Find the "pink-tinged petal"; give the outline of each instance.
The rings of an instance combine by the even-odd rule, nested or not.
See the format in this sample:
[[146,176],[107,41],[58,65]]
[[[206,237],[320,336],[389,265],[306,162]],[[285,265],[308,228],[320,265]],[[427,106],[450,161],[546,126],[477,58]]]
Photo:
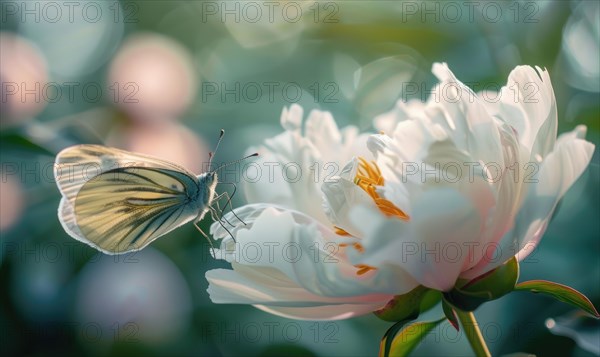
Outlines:
[[[435,142],[430,148],[424,162],[429,165],[429,175],[423,177],[422,191],[450,188],[455,190],[470,202],[480,220],[479,232],[472,241],[464,241],[463,245],[470,246],[462,270],[466,270],[477,263],[483,255],[483,251],[480,247],[493,237],[488,232],[499,207],[494,185],[498,185],[498,180],[494,180],[483,173],[482,166],[472,172],[463,164],[477,162],[466,153],[460,150],[449,140]],[[431,170],[437,166],[437,170]]]
[[276,269],[268,268],[257,268],[239,267],[235,270],[223,269],[210,270],[205,274],[209,284],[208,291],[212,301],[216,303],[249,304],[253,305],[258,304],[273,306],[292,307],[307,307],[327,305],[350,304],[358,304],[383,306],[393,295],[383,294],[372,294],[353,297],[329,297],[313,294],[298,285]]
[[384,304],[353,304],[331,305],[326,305],[314,307],[302,307],[298,308],[294,307],[280,307],[260,305],[253,305],[257,308],[266,312],[283,317],[292,319],[317,321],[322,320],[341,320],[368,314],[386,305]]
[[514,225],[502,238],[497,244],[493,246],[480,262],[472,269],[462,275],[467,278],[478,276],[498,266],[516,254],[520,261],[531,253],[542,237],[549,221],[559,201],[565,193],[581,175],[589,163],[594,151],[594,145],[580,138],[584,133],[581,127],[572,132],[561,135],[554,150],[549,154],[539,166],[539,170],[531,177],[526,197],[515,219]]

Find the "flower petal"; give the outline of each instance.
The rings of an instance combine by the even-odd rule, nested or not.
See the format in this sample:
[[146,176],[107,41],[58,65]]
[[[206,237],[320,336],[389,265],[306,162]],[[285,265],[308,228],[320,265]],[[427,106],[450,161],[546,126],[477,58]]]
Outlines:
[[331,181],[325,182],[321,188],[324,195],[323,200],[324,209],[331,223],[337,227],[341,228],[353,236],[360,236],[360,231],[356,226],[357,222],[350,219],[349,214],[351,208],[357,205],[364,205],[377,208],[371,197],[357,185],[353,181],[359,164],[357,159],[355,158],[344,167],[339,176],[333,177]]
[[295,104],[288,109],[284,108],[281,117],[281,125],[287,130],[283,133],[265,141],[264,145],[257,148],[251,148],[249,152],[260,152],[260,157],[249,166],[247,176],[253,179],[245,179],[243,185],[248,202],[264,202],[282,206],[303,212],[318,219],[321,223],[329,223],[320,205],[314,203],[322,201],[321,185],[339,172],[342,165],[349,161],[355,155],[371,155],[366,148],[367,135],[358,133],[358,129],[350,126],[340,131],[330,113],[316,110],[311,112],[304,126],[304,135],[302,131],[303,111],[299,105]]
[[[231,261],[234,271],[224,270],[207,273],[207,277],[211,282],[209,289],[214,302],[237,303],[247,303],[274,306],[302,307],[318,305],[348,304],[361,305],[367,303],[381,306],[387,302],[393,295],[408,291],[416,286],[417,282],[405,271],[396,267],[377,270],[361,276],[356,274],[357,270],[336,241],[338,237],[331,228],[300,212],[270,205],[246,205],[235,212],[248,225],[231,230],[236,239],[226,238],[221,242],[221,248],[215,251],[214,257]],[[211,231],[218,239],[226,236],[227,232],[216,223],[212,227]],[[226,218],[230,220],[236,218],[230,213]]]
[[528,188],[527,194],[515,220],[514,225],[502,238],[494,248],[477,266],[462,275],[467,278],[478,276],[498,266],[516,254],[519,260],[522,260],[531,253],[541,238],[558,202],[583,172],[589,163],[594,151],[594,145],[580,138],[585,133],[581,126],[572,132],[561,135],[558,139],[555,149],[549,154],[539,166],[539,170],[530,178],[531,182]]
[[399,122],[410,119],[420,118],[423,117],[425,109],[425,103],[417,99],[413,99],[406,102],[402,100],[398,100],[392,110],[383,114],[377,116],[374,120],[374,125],[376,129],[386,134],[391,134],[394,130]]
[[304,307],[300,308],[290,307],[277,307],[261,305],[254,305],[259,309],[272,314],[287,318],[291,318],[301,320],[338,320],[345,319],[367,314],[384,306],[385,303],[382,305],[378,303],[376,304],[366,304],[362,305],[356,304],[326,305],[314,307]]
[[281,125],[285,130],[290,131],[298,131],[302,128],[303,113],[303,109],[299,104],[293,103],[288,110],[288,108],[284,108],[281,115],[280,120]]
[[[269,272],[250,269],[246,269],[244,274],[240,274],[238,270],[218,269],[206,272],[206,277],[209,282],[208,290],[211,300],[215,303],[251,304],[263,310],[278,315],[297,319],[320,320],[343,319],[368,313],[384,306],[392,297],[388,295],[378,295],[366,296],[362,299],[354,298],[324,297],[312,294],[304,289],[295,285],[284,276],[273,269]],[[250,275],[254,271],[254,276]]]
[[551,151],[555,143],[557,132],[557,115],[556,102],[550,78],[548,72],[537,67],[523,66],[518,66],[510,73],[507,84],[500,90],[500,100],[497,115],[516,129],[520,141],[531,153],[530,159],[542,158]]
[[358,262],[374,266],[388,264],[395,264],[400,266],[411,274],[420,284],[438,290],[447,291],[452,288],[470,256],[471,242],[475,242],[480,233],[481,224],[478,212],[471,202],[456,190],[448,188],[440,188],[424,192],[414,206],[410,221],[406,222],[396,219],[387,219],[372,210],[360,207],[352,211],[351,217],[370,223],[364,226],[364,237],[362,241],[365,249],[364,254],[350,256]]
[[467,152],[473,157],[484,164],[493,163],[504,164],[503,160],[499,134],[497,128],[496,122],[486,109],[484,102],[469,88],[457,79],[445,63],[435,63],[432,68],[432,72],[440,79],[440,83],[434,88],[432,96],[428,100],[429,105],[441,111],[441,115],[432,111],[430,115],[435,122],[447,124],[446,130],[457,147]]

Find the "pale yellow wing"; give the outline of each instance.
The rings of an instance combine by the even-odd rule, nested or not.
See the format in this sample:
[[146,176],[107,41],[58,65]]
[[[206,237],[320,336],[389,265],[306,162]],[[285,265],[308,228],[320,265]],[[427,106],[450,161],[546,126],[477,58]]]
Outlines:
[[59,208],[59,218],[66,232],[74,238],[92,246],[108,254],[118,254],[139,250],[154,240],[196,217],[199,211],[197,201],[199,188],[196,177],[179,166],[154,158],[95,145],[81,145],[64,150],[57,156],[55,173],[58,187],[63,195]]
[[80,188],[88,181],[100,173],[119,168],[132,167],[162,168],[181,172],[193,177],[194,175],[181,166],[150,156],[98,145],[75,145],[67,148],[63,150],[56,156],[54,168],[54,175],[57,185],[63,196],[67,198],[72,204]]

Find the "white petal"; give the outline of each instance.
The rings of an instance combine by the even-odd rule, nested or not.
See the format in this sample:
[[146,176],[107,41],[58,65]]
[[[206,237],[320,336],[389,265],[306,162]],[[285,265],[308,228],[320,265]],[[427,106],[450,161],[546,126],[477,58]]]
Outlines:
[[504,159],[504,166],[490,167],[488,177],[492,179],[491,186],[495,191],[495,197],[496,203],[493,209],[493,215],[490,215],[485,234],[481,237],[478,252],[481,255],[486,253],[486,246],[500,240],[510,226],[523,202],[526,192],[524,181],[527,174],[527,163],[529,159],[529,152],[520,145],[513,129],[507,124],[502,124],[499,129]]
[[538,155],[543,157],[552,150],[556,138],[557,128],[557,120],[556,101],[548,72],[537,67],[535,69],[529,66],[518,66],[510,73],[507,84],[500,92],[499,117],[507,122],[517,130],[520,142],[530,150],[532,160]]
[[288,207],[292,209],[304,212],[326,223],[327,218],[319,205],[313,203],[321,201],[320,183],[311,167],[319,163],[318,158],[320,154],[312,144],[297,132],[287,131],[275,137],[267,140],[264,147],[250,149],[261,154],[251,166],[247,166],[247,179],[243,180],[244,191],[248,202],[264,202]]
[[421,285],[444,291],[450,290],[454,285],[464,266],[468,264],[470,243],[475,242],[480,233],[481,223],[477,211],[470,201],[455,190],[444,188],[425,192],[415,205],[410,221],[406,222],[396,219],[387,219],[379,218],[367,209],[355,209],[351,215],[356,219],[361,219],[367,222],[376,222],[365,225],[364,254],[352,256],[358,262],[374,266],[380,266],[384,263],[399,265],[413,276]]
[[302,125],[303,115],[303,109],[299,104],[293,103],[288,110],[288,108],[284,108],[282,112],[280,120],[281,126],[285,129],[289,131],[293,131],[300,130]]
[[[340,248],[337,241],[339,237],[333,232],[332,227],[327,227],[310,217],[299,212],[277,207],[264,205],[250,205],[237,212],[248,225],[231,231],[237,240],[227,239],[222,242],[221,249],[216,251],[215,257],[229,260],[237,271],[242,266],[254,268],[270,267],[276,269],[295,283],[315,295],[334,297],[356,297],[373,294],[395,294],[408,291],[415,286],[415,282],[403,271],[396,269],[380,269],[374,272],[367,278],[356,274],[357,268],[346,258],[345,249]],[[212,230],[216,237],[223,237],[227,233],[221,228],[214,224]],[[235,219],[230,215],[227,219]],[[257,256],[256,251],[261,252]]]
[[[414,172],[419,169],[421,164],[428,153],[428,149],[432,143],[446,139],[447,136],[441,127],[422,121],[410,120],[399,123],[392,137],[385,135],[372,135],[367,142],[369,148],[377,158],[377,163],[386,182],[391,181],[403,184],[409,192],[414,192],[419,190],[422,183],[420,175],[415,175]],[[404,209],[404,207],[393,201],[398,206]]]
[[317,149],[325,160],[336,156],[335,152],[339,150],[339,145],[342,139],[340,131],[330,112],[325,112],[317,110],[312,110],[306,121],[305,128],[305,136]]
[[371,155],[364,145],[368,137],[366,134],[359,134],[359,129],[353,126],[348,126],[340,130],[332,116],[331,113],[317,110],[312,110],[306,121],[305,130],[305,137],[314,147],[319,154],[318,158],[325,177],[321,177],[319,181],[322,183],[324,179],[331,177],[331,173],[338,174],[342,166],[346,163],[354,156],[361,156],[370,159]]
[[499,135],[496,122],[487,110],[484,102],[469,88],[457,79],[444,62],[444,64],[435,63],[431,71],[440,79],[440,83],[435,87],[428,101],[428,105],[439,110],[443,121],[435,111],[430,110],[430,116],[434,122],[446,123],[446,131],[458,148],[467,151],[472,157],[485,164],[494,162],[503,165],[503,160]]
[[263,147],[249,149],[253,152],[258,151],[261,156],[247,168],[246,175],[252,179],[244,179],[244,191],[249,202],[263,202],[283,206],[306,213],[323,223],[327,223],[327,217],[319,204],[322,200],[321,184],[339,173],[341,166],[356,155],[370,155],[365,145],[367,135],[360,135],[356,127],[348,127],[340,131],[330,113],[316,110],[311,112],[305,124],[305,134],[302,133],[302,108],[295,104],[283,110],[281,121],[282,125],[287,131],[273,138],[266,140]]
[[391,134],[395,129],[396,125],[400,122],[405,120],[419,118],[423,117],[425,109],[425,103],[417,99],[412,99],[407,102],[401,100],[397,101],[395,107],[389,112],[377,116],[374,120],[374,125],[376,129],[386,134]]
[[307,213],[316,217],[322,221],[326,221],[326,217],[319,206],[311,203],[322,199],[318,184],[313,179],[311,173],[302,163],[310,160],[299,158],[289,158],[272,151],[262,151],[260,156],[251,166],[247,166],[246,179],[242,181],[247,202],[263,202],[287,207]]

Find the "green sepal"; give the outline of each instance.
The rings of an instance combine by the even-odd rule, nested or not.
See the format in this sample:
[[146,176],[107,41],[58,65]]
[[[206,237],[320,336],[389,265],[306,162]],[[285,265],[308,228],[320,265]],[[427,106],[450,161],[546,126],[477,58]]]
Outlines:
[[443,311],[446,317],[452,326],[458,331],[460,330],[459,326],[458,317],[456,313],[450,303],[447,302],[446,299],[442,299],[442,305]]
[[450,292],[444,293],[444,298],[450,303],[457,308],[464,311],[473,311],[483,303],[497,299],[513,291],[519,276],[519,265],[515,256],[502,265],[484,274],[469,281],[460,280]]

